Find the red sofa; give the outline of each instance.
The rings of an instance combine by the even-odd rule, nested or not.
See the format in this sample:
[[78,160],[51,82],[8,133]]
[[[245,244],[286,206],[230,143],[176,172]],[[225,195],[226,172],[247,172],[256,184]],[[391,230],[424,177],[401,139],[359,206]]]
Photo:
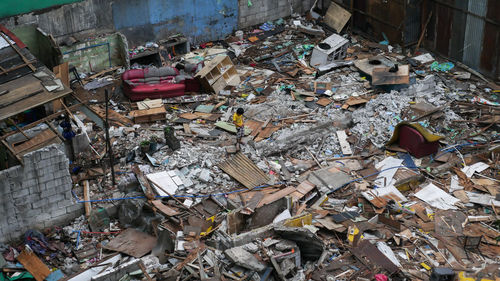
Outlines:
[[167,98],[181,96],[185,94],[185,92],[198,92],[200,89],[200,83],[190,74],[181,74],[178,69],[171,67],[162,67],[160,68],[133,69],[125,71],[122,75],[124,94],[132,101],[139,101],[148,98],[152,99],[163,98]]

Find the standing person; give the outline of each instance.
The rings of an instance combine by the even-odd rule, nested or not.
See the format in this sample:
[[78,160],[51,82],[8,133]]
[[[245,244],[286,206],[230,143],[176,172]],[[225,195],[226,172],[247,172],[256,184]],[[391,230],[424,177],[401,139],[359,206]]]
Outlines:
[[62,134],[63,136],[66,140],[66,142],[70,149],[71,159],[73,162],[75,157],[74,152],[73,142],[72,140],[76,135],[72,128],[71,121],[68,115],[64,116],[64,121],[59,124],[59,125],[63,130]]
[[236,139],[237,141],[236,146],[238,152],[240,149],[240,147],[241,141],[244,135],[244,125],[243,114],[244,112],[243,108],[238,108],[236,112],[233,115],[233,123],[236,127],[237,131]]

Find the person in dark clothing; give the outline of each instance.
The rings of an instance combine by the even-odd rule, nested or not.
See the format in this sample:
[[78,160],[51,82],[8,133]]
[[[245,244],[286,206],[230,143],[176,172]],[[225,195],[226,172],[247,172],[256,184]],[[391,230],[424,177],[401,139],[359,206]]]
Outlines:
[[66,142],[70,149],[71,156],[71,160],[74,160],[74,149],[72,140],[76,135],[72,128],[71,120],[70,120],[69,116],[65,115],[64,119],[59,125],[63,130],[62,135],[66,140]]

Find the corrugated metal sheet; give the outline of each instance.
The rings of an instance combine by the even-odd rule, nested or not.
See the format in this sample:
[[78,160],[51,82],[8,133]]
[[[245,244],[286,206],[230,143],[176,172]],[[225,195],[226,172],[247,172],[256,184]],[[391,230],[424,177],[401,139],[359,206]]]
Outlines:
[[495,79],[500,80],[500,44],[500,1],[496,0],[429,0],[429,7],[433,10],[434,14],[430,30],[434,29],[432,36],[428,36],[429,42],[432,42],[432,49],[442,55],[461,62],[489,77]]
[[[483,38],[485,21],[482,19],[473,15],[467,15],[467,22],[465,32],[464,48],[462,61],[466,64],[474,69],[479,70],[479,67]],[[488,0],[475,0],[470,2],[469,0],[468,11],[483,17],[486,16],[487,6]]]
[[231,158],[217,165],[222,169],[222,170],[234,178],[239,182],[249,189],[268,183],[269,177],[260,169],[247,157],[239,152]]

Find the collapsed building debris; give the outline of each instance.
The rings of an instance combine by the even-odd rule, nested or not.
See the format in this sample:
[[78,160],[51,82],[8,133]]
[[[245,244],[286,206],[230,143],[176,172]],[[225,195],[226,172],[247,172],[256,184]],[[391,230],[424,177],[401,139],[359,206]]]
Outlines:
[[[238,31],[223,41],[189,45],[189,33],[128,50],[129,62],[97,70],[71,67],[66,60],[52,73],[39,63],[14,34],[0,24],[0,54],[8,54],[0,59],[0,95],[6,99],[0,105],[1,150],[0,188],[2,217],[0,221],[0,280],[455,280],[498,280],[500,276],[500,197],[499,133],[500,99],[496,85],[419,47],[410,53],[401,46],[369,41],[346,26],[352,14],[333,1],[321,14],[294,15]],[[242,107],[244,127],[239,131],[232,115]],[[242,136],[242,145],[236,144],[236,135]]]

